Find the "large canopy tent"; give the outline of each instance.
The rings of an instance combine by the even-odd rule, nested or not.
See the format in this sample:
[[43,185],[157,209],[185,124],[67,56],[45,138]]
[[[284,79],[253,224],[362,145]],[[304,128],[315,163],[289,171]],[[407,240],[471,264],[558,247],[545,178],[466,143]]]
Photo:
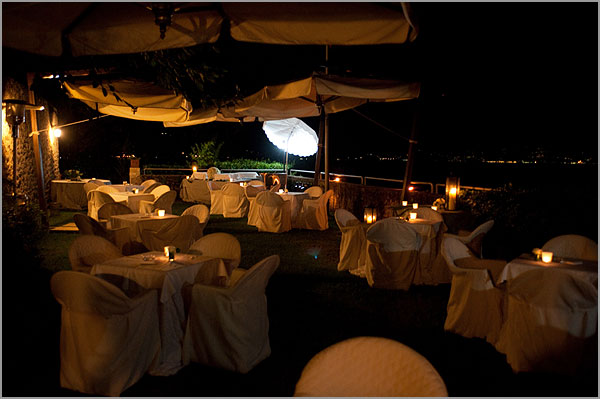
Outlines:
[[[92,55],[136,53],[215,42],[224,31],[237,41],[269,44],[300,45],[361,45],[402,44],[414,41],[419,30],[411,18],[411,10],[407,3],[333,3],[3,3],[3,46],[35,54],[66,57]],[[320,130],[321,148],[323,131],[327,131],[327,105],[318,94],[312,106],[323,116]],[[97,109],[125,116],[130,114],[109,101],[98,102]],[[248,99],[250,108],[270,103],[269,94],[258,94]],[[347,109],[369,100],[369,96],[362,96],[360,101],[346,100],[356,104],[340,106]],[[412,146],[416,141],[410,140],[407,173],[410,169]],[[192,114],[192,118],[213,112],[202,110]],[[410,176],[408,172],[404,183],[403,198]],[[301,113],[288,116],[302,117]],[[221,118],[217,113],[215,120]],[[326,169],[326,185],[328,180]]]

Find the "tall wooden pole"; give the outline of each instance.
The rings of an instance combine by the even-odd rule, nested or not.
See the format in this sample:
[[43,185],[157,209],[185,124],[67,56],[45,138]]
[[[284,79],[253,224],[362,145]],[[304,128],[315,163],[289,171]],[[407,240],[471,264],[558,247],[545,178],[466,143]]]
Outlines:
[[[32,135],[35,164],[35,170],[37,181],[39,205],[45,215],[47,211],[47,205],[45,197],[44,182],[44,176],[42,158],[41,149],[39,143],[39,138],[36,110],[30,110],[30,115],[32,132],[37,132]],[[35,96],[31,88],[33,82],[34,74],[32,73],[28,73],[27,78],[29,101],[31,104],[35,104]]]

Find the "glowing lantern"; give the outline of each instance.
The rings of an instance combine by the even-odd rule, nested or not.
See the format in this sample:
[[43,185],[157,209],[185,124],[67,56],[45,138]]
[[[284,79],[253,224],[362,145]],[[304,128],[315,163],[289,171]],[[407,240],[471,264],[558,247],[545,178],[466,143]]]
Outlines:
[[414,203],[412,204],[413,208],[414,209],[418,209],[418,203]]
[[552,262],[553,256],[553,252],[549,252],[543,251],[541,254],[542,262],[547,263],[548,263]]
[[446,182],[446,194],[447,210],[456,210],[457,195],[460,189],[460,182],[459,178],[455,177],[447,177]]
[[158,216],[160,217],[164,217],[165,215],[165,210],[161,209],[159,210],[158,211]]
[[197,172],[197,168],[198,169],[196,165],[193,165],[192,167],[192,171],[195,172]]
[[409,214],[410,220],[414,220],[417,219],[417,213],[415,212],[410,212]]
[[367,222],[365,223],[370,224],[376,222],[377,218],[376,212],[375,208],[365,208],[364,213],[364,222]]
[[404,200],[406,201],[402,201],[402,206],[406,207],[407,205],[408,207],[408,201]]
[[435,211],[437,211],[437,206],[431,206],[431,209]]

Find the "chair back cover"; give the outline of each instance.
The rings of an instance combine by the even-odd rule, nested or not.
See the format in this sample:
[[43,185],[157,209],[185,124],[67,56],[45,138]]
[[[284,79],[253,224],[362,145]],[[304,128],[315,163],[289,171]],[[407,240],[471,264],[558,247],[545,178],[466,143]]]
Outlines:
[[62,306],[61,319],[60,362],[60,383],[62,387],[92,395],[118,396],[142,377],[158,357],[160,348],[160,337],[158,321],[158,296],[156,290],[150,290],[134,298],[129,298],[119,289],[108,282],[94,276],[70,271],[59,271],[53,275],[50,282],[53,295]]
[[194,179],[194,180],[183,179],[181,183],[180,192],[180,196],[183,201],[188,202],[199,202],[206,205],[210,205],[211,200],[210,191],[208,186],[208,182],[205,180]]
[[97,190],[88,191],[87,195],[88,203],[88,216],[98,221],[98,211],[103,204],[110,203],[115,203],[114,199],[108,194],[104,192]]
[[102,237],[107,238],[107,233],[105,228],[97,221],[88,216],[83,214],[77,213],[73,217],[75,223],[79,230],[80,234],[91,235],[97,235]]
[[[280,264],[279,255],[272,255],[262,260],[246,271],[238,281],[229,288],[214,287],[201,284],[194,284],[191,290],[191,305],[183,345],[183,359],[185,365],[191,361],[242,373],[246,373],[270,355],[271,351],[268,333],[269,327],[265,289],[271,276]],[[213,320],[220,320],[216,324]]]
[[156,184],[156,180],[152,179],[150,179],[143,181],[140,185],[145,189],[154,184],[155,182]]
[[225,184],[221,189],[223,199],[223,217],[228,218],[235,218],[246,217],[248,212],[249,203],[246,197],[245,190],[239,184],[230,182]]
[[597,243],[585,236],[569,234],[571,235],[563,235],[555,237],[546,242],[542,248],[545,251],[549,251],[553,252],[555,256],[562,257],[597,261],[598,257],[598,250]]
[[149,250],[156,251],[163,251],[164,247],[170,245],[177,247],[183,252],[187,252],[194,240],[193,238],[199,226],[198,218],[192,215],[183,215],[165,224],[157,231],[147,230],[142,230],[142,242]]
[[116,188],[111,185],[99,185],[98,187],[97,185],[97,190],[106,193],[119,193],[120,191]]
[[252,180],[248,182],[249,187],[250,186],[255,186],[259,187],[262,186],[264,190],[265,185],[263,181],[261,180]]
[[297,217],[294,227],[316,230],[325,230],[329,227],[328,216],[328,209],[327,204],[330,198],[333,194],[333,190],[329,190],[318,198],[312,199],[305,199],[302,203],[302,208]]
[[323,397],[447,397],[448,393],[444,382],[439,374],[427,359],[406,345],[390,339],[379,337],[354,337],[330,346],[315,355],[304,368],[295,388],[294,396]]
[[178,193],[174,190],[170,190],[165,192],[158,197],[152,202],[144,200],[139,200],[139,213],[152,213],[156,210],[160,209],[164,209],[166,214],[172,214],[172,206],[175,201]]
[[223,259],[224,262],[228,270],[228,274],[231,275],[232,271],[240,264],[241,258],[241,247],[237,238],[231,234],[220,232],[206,235],[196,241],[190,246],[190,250],[196,251],[200,254]]
[[337,266],[337,270],[348,270],[352,273],[363,277],[365,273],[364,269],[365,265],[366,239],[365,230],[358,219],[350,212],[344,209],[337,209],[334,214],[336,222],[342,234],[339,253],[340,259]]
[[248,199],[255,197],[261,192],[265,191],[266,190],[264,185],[259,185],[261,186],[255,185],[248,185],[244,187],[245,194]]
[[155,199],[157,199],[164,194],[170,191],[170,187],[168,185],[162,184],[149,191],[149,192],[155,196]]
[[143,193],[150,193],[156,188],[162,185],[162,183],[154,181],[156,182],[153,183],[148,185],[143,191]]
[[120,250],[112,243],[103,237],[96,235],[90,235],[86,234],[77,237],[71,244],[68,251],[68,255],[72,270],[89,273],[91,269],[95,264],[102,263],[108,260],[118,258],[123,256]]
[[246,196],[249,202],[248,215],[247,214],[248,220],[248,225],[254,226],[258,226],[258,209],[255,202],[257,194],[261,192],[266,190],[265,186],[259,181],[254,181],[262,184],[260,185],[251,185],[250,183],[244,188]]
[[208,206],[201,204],[197,204],[199,205],[194,205],[185,209],[181,216],[189,215],[193,215],[198,219],[199,225],[193,237],[195,241],[202,237],[204,229],[208,222],[210,217],[210,212]]
[[279,233],[291,230],[291,203],[282,199],[279,195],[269,191],[263,191],[256,196],[256,203],[255,205],[258,216],[256,225],[259,231],[264,232],[268,232]]
[[419,250],[421,243],[421,237],[405,222],[392,218],[388,218],[376,222],[366,231],[367,247],[365,266],[367,281],[371,287],[390,289],[398,289],[407,290],[414,281],[416,270],[419,264]]
[[505,355],[514,372],[545,372],[572,375],[588,372],[597,368],[597,347],[598,313],[597,281],[590,281],[568,273],[549,273],[541,268],[527,271],[507,281],[507,310],[496,349]]
[[311,198],[316,198],[320,197],[323,193],[323,191],[321,187],[319,186],[313,186],[308,188],[304,191],[304,192],[308,194]]
[[89,191],[97,189],[100,186],[90,181],[84,184],[83,186],[86,196]]
[[107,220],[107,226],[111,227],[110,226],[110,222],[111,216],[116,215],[131,214],[135,213],[129,207],[121,203],[113,202],[115,203],[109,203],[102,205],[98,211],[98,220]]

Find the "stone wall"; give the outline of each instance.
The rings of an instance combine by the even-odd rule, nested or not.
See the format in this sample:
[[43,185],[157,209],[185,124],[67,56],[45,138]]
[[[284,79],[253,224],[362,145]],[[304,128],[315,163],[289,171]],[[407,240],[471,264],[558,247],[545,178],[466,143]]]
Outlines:
[[[26,111],[24,123],[19,126],[19,136],[17,140],[17,193],[30,201],[39,201],[33,140],[29,135],[32,130],[31,115],[30,111]],[[58,139],[54,138],[47,129],[38,135],[43,170],[44,194],[47,204],[50,199],[50,181],[59,177],[59,154]],[[6,123],[5,112],[3,108],[2,123],[2,162],[3,194],[11,194],[13,187],[13,141],[11,127]],[[19,99],[29,102],[29,97],[26,82],[10,78],[3,79],[3,99]],[[48,105],[43,99],[36,99],[36,105],[44,105],[46,110],[35,112],[39,130],[50,128]]]

